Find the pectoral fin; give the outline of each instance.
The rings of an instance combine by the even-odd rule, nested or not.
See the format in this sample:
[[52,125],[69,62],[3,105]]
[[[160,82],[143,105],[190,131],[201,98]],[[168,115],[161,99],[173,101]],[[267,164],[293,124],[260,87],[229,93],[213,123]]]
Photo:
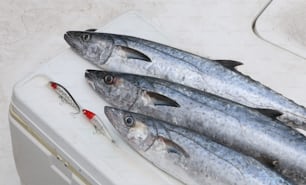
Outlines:
[[180,156],[185,156],[183,157],[188,158],[190,157],[189,155],[183,148],[173,141],[164,137],[160,136],[159,135],[159,139],[163,141],[166,146],[166,149],[168,153],[172,153],[176,154]]
[[117,49],[121,52],[121,56],[123,56],[129,59],[135,59],[142,60],[147,62],[151,62],[151,59],[146,55],[141,52],[131,48],[124,46],[116,46]]
[[213,60],[216,62],[227,68],[231,70],[236,71],[235,67],[242,65],[244,64],[242,63],[237,61],[229,60]]
[[259,112],[264,115],[273,119],[275,119],[283,114],[283,113],[277,110],[269,109],[254,108],[254,110],[258,111]]
[[180,106],[176,101],[165,96],[154,92],[147,91],[146,93],[150,98],[154,105],[159,106],[167,106],[176,107],[180,107]]

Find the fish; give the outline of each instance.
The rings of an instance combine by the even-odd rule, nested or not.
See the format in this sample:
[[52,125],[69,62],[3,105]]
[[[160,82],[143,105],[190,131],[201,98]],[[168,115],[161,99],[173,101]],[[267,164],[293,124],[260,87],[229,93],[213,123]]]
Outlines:
[[281,177],[281,176],[252,158],[216,143],[204,136],[182,127],[178,127],[152,117],[147,116],[124,110],[106,106],[104,109],[105,114],[114,127],[119,133],[122,138],[126,142],[137,152],[160,169],[186,184],[191,185],[246,185],[250,184],[255,185],[288,185],[292,183]]
[[79,105],[67,89],[62,85],[56,82],[52,81],[51,81],[48,83],[51,88],[57,93],[62,101],[68,104],[76,110],[75,114],[79,114],[81,110],[81,109]]
[[291,179],[298,184],[306,184],[306,137],[295,130],[279,122],[276,118],[280,113],[276,111],[267,109],[254,109],[206,92],[179,84],[156,78],[124,73],[94,70],[86,70],[85,77],[89,84],[106,102],[115,107],[154,117],[167,122],[190,129],[206,136],[214,141],[240,152],[253,157],[287,177]]
[[298,104],[259,82],[252,79],[248,76],[238,71],[237,67],[242,65],[242,62],[230,60],[215,60],[206,58],[175,48],[155,42],[131,36],[106,33],[93,32],[96,30],[90,30],[88,31],[69,31],[64,34],[64,38],[74,51],[82,57],[93,64],[105,70],[130,73],[147,76],[161,78],[208,92],[254,108],[271,109],[277,110],[283,113],[277,119],[294,128],[298,128],[306,130],[306,110],[304,106]]

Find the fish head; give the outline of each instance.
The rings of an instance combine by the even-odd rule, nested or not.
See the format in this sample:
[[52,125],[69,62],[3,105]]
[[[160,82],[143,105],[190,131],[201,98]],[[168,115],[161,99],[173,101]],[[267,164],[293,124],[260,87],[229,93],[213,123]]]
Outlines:
[[64,34],[64,38],[69,45],[70,45],[72,49],[82,57],[96,65],[101,65],[107,62],[108,58],[111,56],[114,46],[114,42],[113,40],[109,35],[105,34],[101,34],[89,31],[69,31]]
[[153,120],[146,116],[139,114],[111,107],[106,106],[104,109],[105,114],[111,123],[114,127],[119,133],[122,138],[137,151],[145,151],[151,147],[156,139],[158,138],[158,134]]
[[133,83],[130,81],[126,80],[121,76],[125,74],[123,74],[105,71],[93,70],[86,70],[85,75],[85,77],[90,86],[108,103],[116,107],[120,107],[124,109],[128,109],[132,107],[138,98],[140,89]]

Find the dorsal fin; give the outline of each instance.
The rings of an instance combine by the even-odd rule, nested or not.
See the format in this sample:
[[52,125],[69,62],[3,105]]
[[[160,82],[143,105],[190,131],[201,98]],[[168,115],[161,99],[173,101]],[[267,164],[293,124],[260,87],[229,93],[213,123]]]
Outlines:
[[180,156],[184,156],[185,158],[189,158],[190,156],[183,148],[173,141],[162,136],[158,136],[158,139],[162,140],[166,146],[167,152],[170,153],[174,153]]
[[116,47],[121,53],[122,51],[121,56],[128,58],[126,59],[135,59],[142,60],[147,62],[151,62],[151,59],[146,55],[141,52],[134,49],[130,48],[126,46],[121,46],[117,45]]
[[269,109],[257,108],[255,108],[253,109],[259,112],[264,115],[273,119],[275,119],[283,114],[283,113],[277,110]]
[[92,29],[88,29],[84,31],[91,32],[96,32],[98,30],[94,28],[90,28]]
[[180,107],[180,106],[176,101],[169,98],[163,95],[153,92],[147,91],[146,94],[150,97],[153,102],[154,105],[159,106],[167,106],[176,107]]
[[213,60],[216,62],[227,68],[231,70],[236,71],[235,67],[238,66],[243,65],[243,63],[237,61],[229,60]]

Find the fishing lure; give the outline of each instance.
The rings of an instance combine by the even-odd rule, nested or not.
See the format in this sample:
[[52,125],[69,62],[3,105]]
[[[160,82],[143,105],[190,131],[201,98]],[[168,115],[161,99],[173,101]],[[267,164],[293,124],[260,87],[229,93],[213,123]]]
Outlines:
[[[81,112],[81,109],[79,105],[75,100],[73,97],[65,87],[60,84],[53,81],[50,81],[49,84],[51,88],[55,90],[55,91],[59,96],[62,101],[68,104],[74,108],[77,112],[74,114],[77,114]],[[107,129],[104,125],[103,121],[94,113],[86,109],[82,109],[83,114],[84,114],[93,125],[96,130],[101,133],[105,136],[112,142],[114,143],[115,142],[112,138]]]
[[66,88],[60,84],[53,81],[50,81],[49,84],[51,88],[55,90],[55,91],[59,96],[62,101],[68,104],[74,108],[77,112],[74,114],[77,114],[81,112],[81,109],[77,102],[75,100]]
[[88,119],[92,124],[96,130],[100,132],[105,136],[112,142],[114,143],[115,142],[111,136],[108,130],[105,126],[104,122],[99,117],[94,113],[86,109],[83,109],[82,111],[83,113]]

